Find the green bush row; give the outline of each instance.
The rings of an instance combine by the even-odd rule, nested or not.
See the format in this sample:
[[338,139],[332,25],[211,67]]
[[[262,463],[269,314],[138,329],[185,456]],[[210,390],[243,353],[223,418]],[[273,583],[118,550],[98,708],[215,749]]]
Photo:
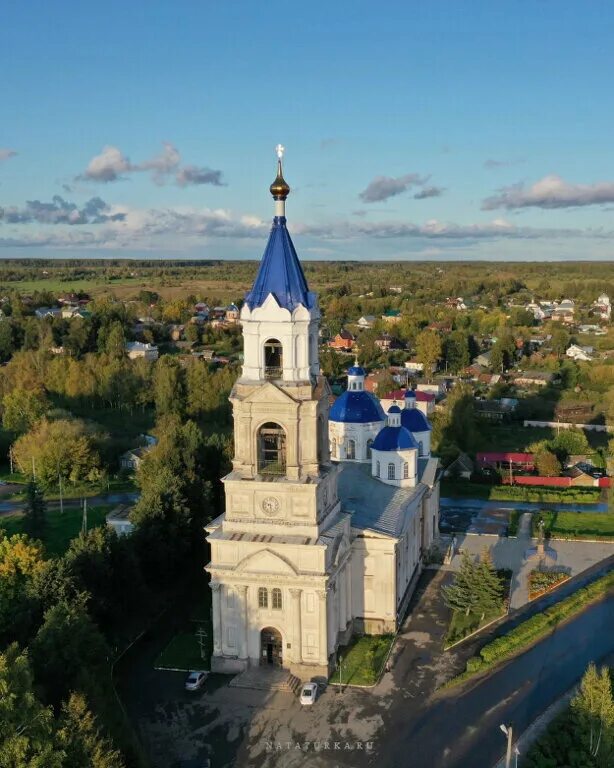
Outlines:
[[506,634],[494,640],[483,647],[479,655],[468,660],[465,671],[447,683],[451,685],[464,681],[475,674],[494,666],[517,652],[526,648],[552,631],[558,624],[576,614],[589,604],[606,595],[614,586],[614,571],[613,571],[574,593],[560,602],[526,620]]

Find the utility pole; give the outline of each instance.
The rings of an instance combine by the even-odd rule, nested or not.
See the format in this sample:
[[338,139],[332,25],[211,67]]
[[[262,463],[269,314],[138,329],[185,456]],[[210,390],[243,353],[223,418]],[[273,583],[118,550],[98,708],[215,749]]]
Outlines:
[[33,455],[31,460],[32,462],[32,475],[34,480],[36,480],[36,472],[35,459]]
[[83,535],[87,535],[87,498],[83,498],[83,510],[82,527],[82,531]]
[[12,476],[13,473],[13,448],[12,444],[9,448],[9,449],[10,472]]
[[506,735],[507,739],[507,745],[505,763],[505,768],[512,768],[512,758],[513,736],[513,730],[512,725],[507,726],[501,723],[500,727],[501,731]]

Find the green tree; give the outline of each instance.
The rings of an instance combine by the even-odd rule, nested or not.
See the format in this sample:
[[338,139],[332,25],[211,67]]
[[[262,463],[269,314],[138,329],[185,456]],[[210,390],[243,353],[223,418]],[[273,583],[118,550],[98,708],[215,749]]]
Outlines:
[[475,562],[465,550],[462,555],[460,566],[454,577],[453,583],[442,588],[443,599],[446,605],[453,610],[461,612],[468,615],[476,610],[479,605],[479,596],[478,569]]
[[499,337],[493,346],[491,351],[490,364],[491,371],[501,372],[508,369],[513,366],[515,351],[516,349],[514,339],[510,333],[504,332]]
[[24,643],[28,638],[38,611],[38,599],[33,586],[45,568],[41,544],[30,540],[25,534],[16,534],[8,538],[4,531],[0,528],[0,645],[15,640]]
[[468,366],[470,361],[469,352],[469,347],[467,334],[462,330],[452,331],[444,340],[443,345],[443,355],[449,370],[453,373],[457,373],[464,368]]
[[97,481],[100,477],[100,460],[92,431],[83,421],[76,419],[62,419],[54,420],[42,419],[29,432],[22,436],[14,443],[13,452],[17,466],[24,474],[31,475],[34,467],[36,477],[45,488],[57,485],[60,475],[65,482],[74,484]]
[[57,741],[64,754],[62,768],[119,768],[123,768],[124,762],[120,754],[114,747],[110,739],[103,735],[92,712],[88,709],[85,697],[79,693],[72,693],[67,702],[63,702],[60,724],[57,734]]
[[442,343],[439,334],[431,330],[424,330],[416,337],[416,358],[424,367],[424,374],[429,380],[442,354]]
[[540,476],[549,477],[556,477],[560,475],[562,467],[555,453],[554,453],[546,448],[541,448],[535,455],[534,459],[536,467]]
[[9,320],[3,319],[0,323],[0,361],[5,361],[10,358],[15,348],[13,326]]
[[570,335],[564,328],[556,328],[552,333],[550,344],[552,351],[559,357],[564,354],[570,343]]
[[28,431],[50,408],[50,404],[42,390],[30,390],[17,387],[5,395],[2,401],[3,410],[2,417],[2,424],[5,429],[21,434]]
[[26,654],[14,642],[0,656],[0,689],[1,693],[0,706],[0,768],[64,768],[63,754],[55,746],[53,713],[51,709],[42,705],[35,694],[32,671]]
[[478,612],[481,612],[481,618],[488,614],[496,614],[501,612],[503,605],[503,584],[494,566],[489,550],[486,546],[482,551],[479,561],[476,568],[476,579],[477,599],[476,608]]
[[122,358],[126,355],[125,348],[126,342],[123,325],[120,321],[114,321],[110,326],[106,337],[105,346],[105,350],[110,357],[117,358]]
[[614,698],[612,688],[612,682],[609,670],[605,666],[600,672],[592,662],[588,667],[582,679],[579,692],[572,700],[571,707],[581,727],[584,742],[592,758],[598,759],[597,765],[610,766],[614,757]]
[[550,443],[550,447],[562,460],[566,460],[570,455],[584,455],[592,452],[589,442],[583,430],[575,429],[562,429]]
[[102,636],[86,610],[86,595],[80,595],[76,600],[59,602],[46,611],[43,622],[30,645],[32,662],[36,680],[43,686],[50,703],[57,707],[74,690],[82,690],[94,704],[104,696],[99,680],[109,681],[110,672],[108,664],[109,650]]
[[195,323],[190,323],[186,325],[184,335],[187,342],[196,343],[200,342],[200,330],[199,326]]
[[183,414],[185,410],[185,396],[183,372],[178,361],[167,355],[163,355],[156,363],[153,376],[153,386],[156,411],[158,417],[168,414]]
[[36,481],[32,479],[27,485],[26,490],[26,497],[24,527],[25,532],[33,538],[40,539],[44,533],[46,521],[46,504],[44,500],[43,494]]

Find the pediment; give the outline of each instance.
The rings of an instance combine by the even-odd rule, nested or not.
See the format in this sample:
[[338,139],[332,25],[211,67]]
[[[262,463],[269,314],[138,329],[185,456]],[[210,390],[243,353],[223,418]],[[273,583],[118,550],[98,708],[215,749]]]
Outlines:
[[248,396],[244,398],[243,402],[248,403],[275,403],[288,405],[291,404],[295,405],[295,401],[287,393],[270,382],[265,382],[264,384],[254,389]]
[[246,571],[256,573],[268,573],[284,575],[297,575],[298,571],[288,559],[269,549],[265,549],[249,555],[239,562],[236,568],[237,571]]

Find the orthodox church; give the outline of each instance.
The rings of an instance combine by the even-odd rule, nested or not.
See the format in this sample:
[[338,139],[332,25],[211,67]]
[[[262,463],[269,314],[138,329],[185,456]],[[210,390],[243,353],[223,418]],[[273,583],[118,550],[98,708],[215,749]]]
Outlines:
[[[246,296],[240,317],[244,341],[244,365],[230,396],[234,422],[234,458],[231,472],[224,478],[226,511],[206,527],[212,557],[206,569],[210,575],[214,643],[212,671],[238,673],[250,665],[280,665],[303,679],[331,673],[338,648],[356,632],[379,633],[394,632],[405,611],[426,552],[437,535],[439,511],[438,461],[430,455],[429,423],[416,422],[411,401],[403,410],[393,405],[386,418],[377,400],[364,390],[364,371],[356,365],[348,373],[348,389],[329,414],[330,388],[318,365],[319,308],[316,296],[309,288],[286,225],[285,202],[290,190],[282,175],[282,147],[278,147],[277,176],[270,189],[276,205],[272,228],[253,287]],[[412,430],[402,423],[410,417]]]

